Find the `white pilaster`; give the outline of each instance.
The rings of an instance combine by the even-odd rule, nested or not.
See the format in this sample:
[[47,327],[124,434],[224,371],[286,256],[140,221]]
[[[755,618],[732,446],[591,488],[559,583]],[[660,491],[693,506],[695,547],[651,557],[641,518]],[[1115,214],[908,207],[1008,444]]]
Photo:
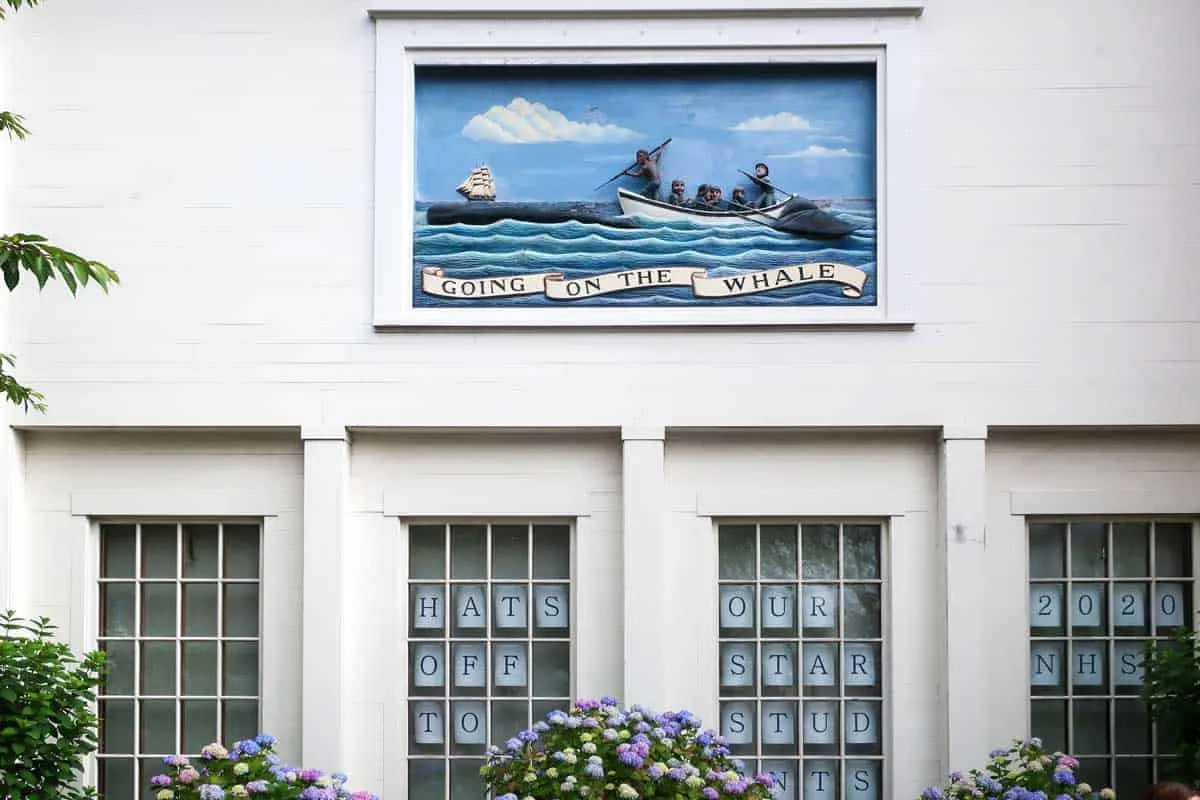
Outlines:
[[940,456],[939,497],[945,594],[945,739],[943,772],[966,769],[984,763],[991,747],[987,741],[985,663],[987,649],[983,627],[986,599],[985,589],[986,449],[987,429],[983,426],[946,426],[943,430]]
[[11,411],[0,408],[0,610],[13,609],[28,616],[29,612],[23,579],[29,570],[24,540],[23,504],[24,500],[24,477],[21,434],[6,424]]
[[664,452],[665,430],[662,426],[636,425],[622,428],[623,452],[622,482],[623,518],[624,675],[622,703],[639,703],[661,710],[667,706],[667,670],[671,659],[661,651],[669,644],[662,633],[671,627],[663,615],[667,599],[664,581],[670,569],[664,560],[667,517]]
[[349,448],[347,431],[341,427],[305,426],[301,432],[304,448],[302,637],[302,764],[331,771],[343,768],[343,698],[344,694],[343,645],[344,581],[343,556],[348,507]]

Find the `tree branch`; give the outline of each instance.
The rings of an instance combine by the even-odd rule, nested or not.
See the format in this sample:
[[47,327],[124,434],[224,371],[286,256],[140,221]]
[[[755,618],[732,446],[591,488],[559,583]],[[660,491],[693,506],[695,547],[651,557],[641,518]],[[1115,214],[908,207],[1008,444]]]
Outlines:
[[0,353],[0,391],[4,396],[7,402],[21,406],[27,413],[31,408],[44,413],[47,407],[44,396],[39,392],[21,384],[11,375],[5,371],[5,366],[12,366],[15,360],[10,354]]
[[23,6],[32,8],[37,5],[42,0],[3,0],[0,3],[0,20],[5,19],[7,13],[5,7],[6,6],[13,11],[19,10]]

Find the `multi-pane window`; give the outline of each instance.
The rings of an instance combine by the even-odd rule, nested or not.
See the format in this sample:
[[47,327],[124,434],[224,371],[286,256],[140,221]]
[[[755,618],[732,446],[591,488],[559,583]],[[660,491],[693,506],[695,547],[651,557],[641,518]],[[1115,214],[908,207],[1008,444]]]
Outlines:
[[1169,775],[1171,763],[1155,756],[1170,754],[1174,748],[1153,726],[1140,695],[1143,682],[1142,654],[1145,640],[1166,635],[1192,624],[1193,524],[1187,521],[1108,521],[1037,521],[1029,524],[1031,731],[1052,749],[1067,751],[1079,757],[1082,777],[1094,785],[1112,785],[1120,794],[1140,792],[1146,785]]
[[876,800],[883,796],[882,702],[883,694],[883,529],[879,523],[721,524],[719,530],[720,728],[734,754],[745,761],[748,768],[773,773],[780,784],[779,800],[836,800]]
[[554,710],[567,708],[571,694],[571,538],[568,524],[414,524],[409,526],[408,796],[425,799],[473,800],[484,796],[479,774],[487,744],[504,742]]
[[150,798],[148,779],[161,770],[162,756],[178,753],[196,755],[207,742],[252,737],[259,727],[260,660],[260,526],[256,523],[195,523],[102,524],[100,528],[99,643],[107,655],[107,671],[99,699],[101,723],[98,783],[105,800],[133,800],[139,796]]

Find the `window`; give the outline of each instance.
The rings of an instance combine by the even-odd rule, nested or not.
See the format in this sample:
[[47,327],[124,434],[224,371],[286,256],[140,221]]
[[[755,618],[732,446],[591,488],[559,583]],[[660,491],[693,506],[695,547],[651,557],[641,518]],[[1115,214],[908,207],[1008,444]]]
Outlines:
[[256,523],[101,524],[100,528],[99,641],[109,661],[99,700],[101,723],[98,787],[105,800],[131,800],[139,796],[150,797],[148,779],[161,770],[161,757],[176,753],[196,755],[207,742],[251,737],[258,731],[260,680],[260,526]]
[[1049,747],[1079,756],[1081,778],[1095,785],[1112,785],[1118,794],[1139,792],[1147,785],[1169,774],[1169,765],[1156,755],[1170,753],[1174,746],[1158,735],[1139,696],[1143,681],[1142,648],[1147,638],[1163,636],[1190,623],[1192,616],[1192,523],[1175,521],[1107,521],[1083,520],[1066,522],[1040,521],[1029,525],[1031,731]]
[[408,796],[425,800],[483,798],[479,773],[488,743],[502,743],[555,709],[566,709],[571,698],[571,529],[565,524],[416,524],[409,526],[409,565]]
[[869,800],[882,797],[883,599],[882,526],[878,524],[770,524],[721,524],[718,529],[719,547],[720,727],[732,750],[750,769],[772,772],[780,783],[779,800],[851,798]]

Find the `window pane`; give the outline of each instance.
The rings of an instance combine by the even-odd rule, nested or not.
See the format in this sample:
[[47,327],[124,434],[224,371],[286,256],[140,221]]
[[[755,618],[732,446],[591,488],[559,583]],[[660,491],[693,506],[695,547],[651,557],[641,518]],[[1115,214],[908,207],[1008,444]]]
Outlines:
[[492,529],[492,578],[524,578],[529,576],[529,533],[527,525],[494,525]]
[[134,753],[134,700],[102,700],[99,704],[99,712],[101,719],[101,744],[103,751],[115,753]]
[[121,800],[134,797],[137,791],[135,775],[135,761],[131,758],[104,758],[99,761],[99,781],[98,788],[101,795],[106,800]]
[[570,661],[569,642],[534,642],[533,647],[533,695],[541,697],[567,697],[570,693]]
[[408,760],[408,796],[415,799],[439,800],[445,796],[446,777],[445,772],[446,763],[438,759],[414,759]]
[[253,738],[259,731],[259,713],[257,700],[224,700],[222,704],[222,724],[223,728],[222,741],[234,741]]
[[881,527],[877,525],[845,525],[843,529],[843,546],[844,574],[846,579],[877,579],[881,578],[880,561]]
[[1051,752],[1068,752],[1067,733],[1067,702],[1063,700],[1033,700],[1031,704],[1031,735],[1041,738],[1045,749]]
[[176,726],[176,700],[144,700],[140,702],[141,710],[141,753],[167,755],[177,752],[175,732]]
[[526,702],[522,701],[494,701],[492,705],[492,741],[501,743],[514,736],[529,725]]
[[224,635],[234,637],[248,637],[257,636],[259,631],[259,585],[254,583],[224,584]]
[[442,759],[431,758],[409,758],[408,763],[408,798],[426,798],[430,800],[439,800],[445,797],[446,783],[446,766]]
[[105,669],[105,681],[103,692],[110,695],[134,695],[134,641],[110,641],[102,643],[102,647],[106,654]]
[[143,525],[141,529],[142,533],[142,578],[178,578],[177,530],[175,525]]
[[409,578],[445,579],[445,527],[437,525],[412,525],[409,529]]
[[[455,579],[481,579],[487,577],[487,542],[485,525],[454,525],[450,527],[451,555],[451,577]],[[423,572],[428,573],[411,577],[440,578],[440,560],[435,562],[435,549],[438,560],[444,546],[441,526],[431,526],[431,530],[437,530],[437,544],[430,542],[423,543],[422,547],[430,551],[422,556],[430,561],[429,565],[422,567]],[[431,532],[428,538],[434,538]]]
[[1136,797],[1144,793],[1146,787],[1152,783],[1152,766],[1153,760],[1149,758],[1136,759],[1126,758],[1120,758],[1115,761],[1116,773],[1116,779],[1114,788],[1118,796],[1131,797]]
[[1103,523],[1084,522],[1071,524],[1071,568],[1073,577],[1103,577],[1107,575],[1106,565],[1107,539],[1107,525]]
[[1127,754],[1152,754],[1150,719],[1144,702],[1140,700],[1119,700],[1115,702],[1115,724],[1116,752]]
[[838,574],[838,534],[839,530],[837,525],[803,525],[802,530],[801,557],[803,562],[802,574],[805,579],[827,579],[836,578]]
[[174,636],[176,632],[176,595],[178,583],[152,583],[142,584],[142,627],[141,634],[145,636]]
[[101,578],[135,578],[135,525],[116,525],[106,524],[101,526]]
[[143,642],[141,646],[141,693],[151,695],[175,695],[176,660],[175,641],[165,642],[157,641],[155,642]]
[[1062,524],[1043,524],[1029,525],[1029,573],[1031,578],[1058,578],[1064,576],[1064,551],[1066,536],[1066,526]]
[[214,524],[184,524],[183,529],[184,545],[183,560],[183,577],[188,578],[218,578],[218,526]]
[[135,636],[135,585],[131,583],[107,583],[101,585],[101,634],[105,636]]
[[1108,725],[1108,702],[1103,700],[1084,700],[1080,699],[1073,702],[1073,728],[1075,740],[1072,752],[1081,755],[1107,754],[1109,750]]
[[763,579],[772,579],[795,580],[798,576],[798,552],[797,529],[796,525],[762,525],[761,530],[761,571]]
[[479,771],[483,764],[483,760],[469,759],[458,759],[450,761],[450,792],[451,800],[483,800],[485,795],[481,783]]
[[215,696],[218,692],[218,644],[214,642],[183,642],[182,649],[183,694]]
[[719,529],[718,538],[719,578],[744,580],[755,578],[757,573],[756,560],[755,527],[751,525],[721,525]]
[[533,578],[538,579],[565,579],[570,577],[570,548],[569,527],[565,525],[533,525],[533,555],[534,563]]
[[217,636],[218,603],[217,598],[218,583],[187,583],[182,586],[183,598],[183,636]]
[[1158,577],[1185,577],[1191,575],[1191,539],[1192,525],[1188,523],[1160,523],[1154,525],[1155,547],[1155,572]]
[[217,700],[183,700],[182,705],[182,728],[184,728],[184,753],[198,753],[206,745],[217,740]]
[[230,579],[255,579],[259,577],[260,545],[260,527],[256,524],[225,524],[223,528],[224,532],[224,577]]
[[223,642],[223,691],[224,695],[245,696],[253,696],[258,694],[258,642]]
[[1149,569],[1150,523],[1118,523],[1113,525],[1114,575],[1118,577],[1149,577]]
[[874,583],[873,585],[847,585],[844,590],[845,604],[845,637],[850,638],[878,638],[882,635],[881,628],[881,609],[880,586]]

